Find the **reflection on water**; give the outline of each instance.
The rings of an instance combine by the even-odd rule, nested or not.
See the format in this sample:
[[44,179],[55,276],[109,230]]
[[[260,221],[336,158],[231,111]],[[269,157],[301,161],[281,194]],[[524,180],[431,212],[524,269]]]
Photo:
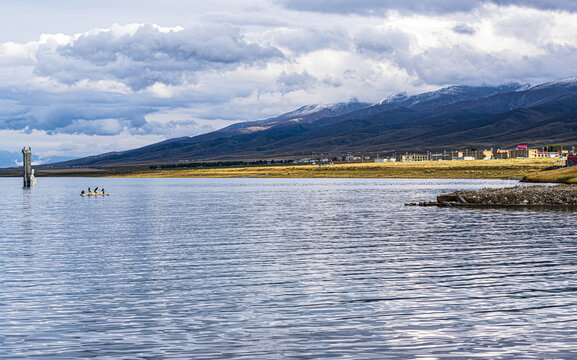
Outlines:
[[[23,190],[18,179],[0,179],[0,358],[67,358],[90,357],[115,358],[401,358],[575,358],[577,354],[577,254],[574,228],[577,213],[557,211],[520,211],[403,207],[406,202],[433,200],[438,193],[514,184],[506,181],[470,180],[295,179],[42,179],[34,189]],[[82,198],[77,194],[86,187],[105,186],[111,197]]]

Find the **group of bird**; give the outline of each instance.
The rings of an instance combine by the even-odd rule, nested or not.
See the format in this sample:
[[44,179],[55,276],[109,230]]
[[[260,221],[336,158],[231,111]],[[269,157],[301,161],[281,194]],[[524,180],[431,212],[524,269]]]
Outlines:
[[105,191],[103,187],[99,192],[97,187],[93,190],[89,187],[87,192],[86,192],[83,190],[81,191],[80,196],[109,196],[110,194],[106,192]]

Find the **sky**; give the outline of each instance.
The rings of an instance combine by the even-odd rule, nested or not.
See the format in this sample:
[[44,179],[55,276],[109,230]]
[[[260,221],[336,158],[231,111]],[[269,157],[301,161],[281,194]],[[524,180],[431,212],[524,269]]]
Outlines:
[[41,163],[67,157],[72,158],[134,148],[175,137],[199,135],[237,122],[267,119],[309,104],[327,104],[355,100],[374,103],[396,93],[415,94],[451,85],[497,85],[512,82],[537,84],[577,75],[577,2],[567,0],[489,1],[441,0],[437,1],[411,0],[222,0],[201,1],[183,0],[104,0],[98,1],[72,0],[0,0],[0,152],[19,152],[23,146],[30,146]]

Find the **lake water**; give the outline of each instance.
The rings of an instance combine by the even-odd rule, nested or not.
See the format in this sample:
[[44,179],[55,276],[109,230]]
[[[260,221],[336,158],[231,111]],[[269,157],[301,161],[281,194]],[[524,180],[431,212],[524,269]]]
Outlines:
[[[245,358],[250,359],[314,358],[343,359],[577,359],[577,212],[404,207],[403,203],[435,199],[438,194],[461,189],[509,186],[515,182],[484,180],[324,179],[151,179],[39,178],[36,189],[21,189],[21,179],[0,179],[0,358],[207,359]],[[77,194],[88,187],[104,187],[111,197],[83,198]]]

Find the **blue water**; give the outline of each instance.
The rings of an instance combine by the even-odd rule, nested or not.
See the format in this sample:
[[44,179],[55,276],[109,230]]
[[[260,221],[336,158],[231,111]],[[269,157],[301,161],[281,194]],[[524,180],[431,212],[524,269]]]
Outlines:
[[[79,358],[126,359],[280,359],[287,358],[310,359],[577,359],[577,212],[404,207],[405,202],[433,200],[438,194],[455,190],[514,185],[513,181],[483,180],[326,179],[98,179],[40,178],[36,189],[21,189],[21,179],[0,179],[0,358],[74,359]],[[88,187],[103,186],[111,197],[83,198],[77,194]]]

